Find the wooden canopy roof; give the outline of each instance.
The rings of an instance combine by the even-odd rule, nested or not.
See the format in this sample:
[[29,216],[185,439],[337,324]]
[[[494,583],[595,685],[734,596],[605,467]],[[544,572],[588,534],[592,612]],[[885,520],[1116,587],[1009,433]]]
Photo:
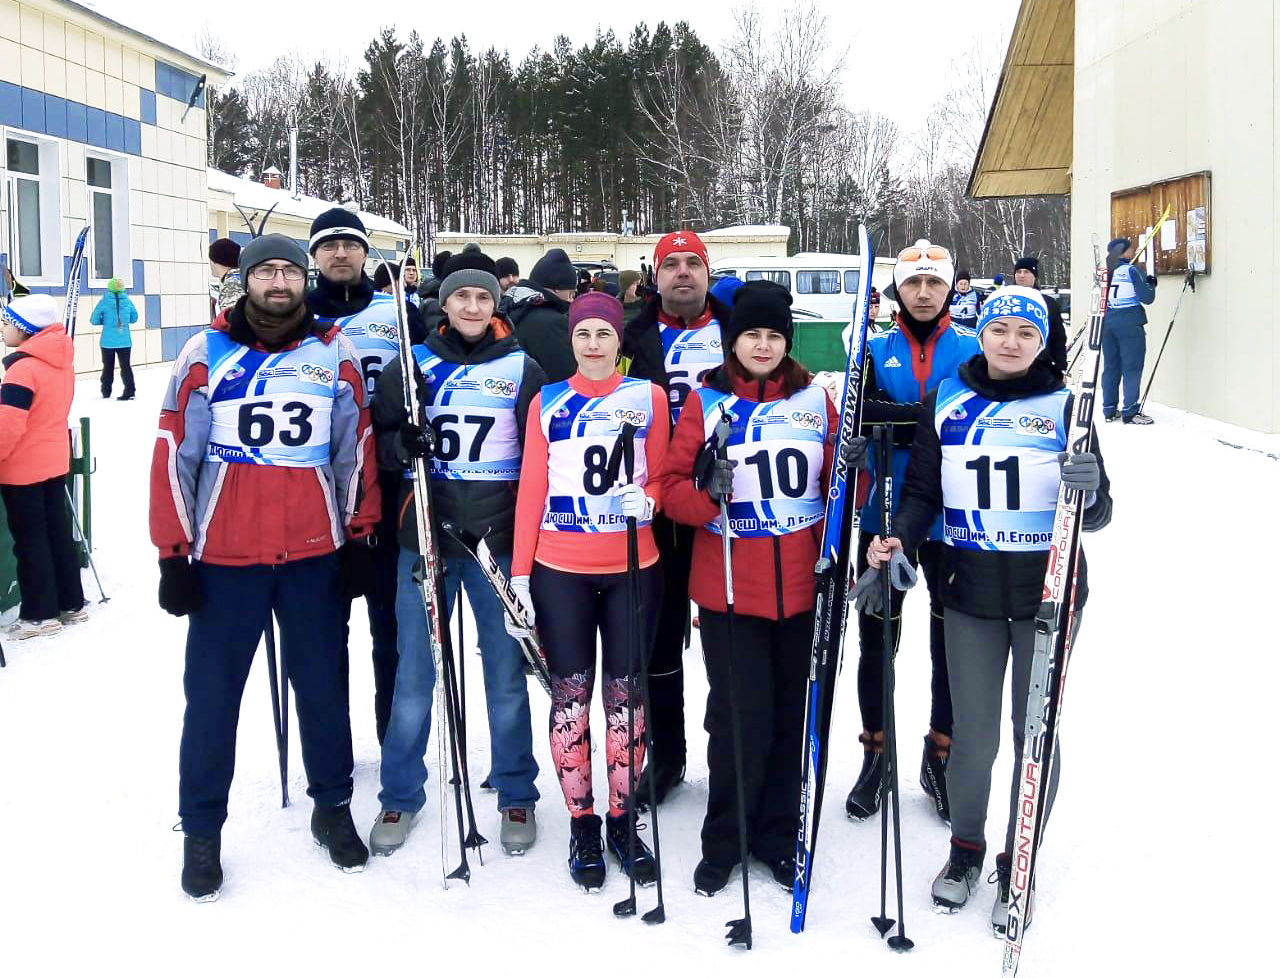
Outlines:
[[1073,137],[1074,83],[1074,28],[1075,0],[1022,0],[994,98],[968,184],[967,195],[976,198],[1063,194],[1070,192]]

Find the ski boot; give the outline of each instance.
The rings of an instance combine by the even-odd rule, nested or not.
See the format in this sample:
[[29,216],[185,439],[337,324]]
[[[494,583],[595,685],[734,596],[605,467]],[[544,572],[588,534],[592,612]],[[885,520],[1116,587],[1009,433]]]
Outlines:
[[[1007,922],[1009,907],[1011,872],[1011,858],[1009,854],[1002,853],[996,856],[996,869],[988,878],[988,883],[994,882],[997,887],[996,896],[992,907],[991,920],[993,936],[1003,940],[1007,934]],[[1034,906],[1034,883],[1030,892],[1026,894],[1022,926],[1023,933],[1030,927]]]
[[859,776],[846,801],[846,814],[851,819],[859,821],[869,818],[879,810],[881,797],[884,736],[883,732],[872,733],[864,731],[858,738],[864,747],[864,762]]
[[641,826],[637,825],[634,840],[634,848],[629,848],[631,841],[631,821],[636,816],[625,814],[617,816],[607,816],[607,835],[608,849],[618,862],[621,869],[640,886],[651,886],[656,880],[656,864],[653,854],[639,833]]
[[939,816],[943,821],[949,824],[950,820],[946,778],[946,772],[951,743],[949,737],[932,731],[924,737],[924,745],[919,782],[922,789],[932,800]]
[[935,911],[945,913],[953,913],[964,907],[978,882],[985,849],[960,842],[952,838],[949,860],[934,880],[931,890]]
[[382,810],[376,820],[370,832],[369,847],[374,855],[389,856],[403,846],[416,818],[416,813],[392,810]]
[[184,837],[183,867],[181,877],[182,890],[196,903],[217,901],[223,881],[223,874],[220,862],[220,833],[201,834],[187,833]]
[[535,816],[533,808],[509,808],[501,813],[500,839],[503,850],[509,855],[522,855],[535,844],[537,832]]
[[589,814],[571,818],[571,832],[568,863],[572,879],[587,892],[601,889],[605,880],[606,868],[601,837],[601,820],[597,815]]
[[727,886],[733,869],[732,866],[724,867],[713,864],[704,858],[699,863],[695,869],[693,879],[695,892],[706,897],[713,897]]
[[777,859],[758,859],[761,863],[767,867],[776,883],[788,892],[792,892],[795,882],[796,873],[794,856],[787,856]]
[[352,818],[349,803],[331,807],[315,806],[311,820],[311,831],[316,845],[326,850],[333,864],[346,873],[363,872],[370,853],[356,831]]

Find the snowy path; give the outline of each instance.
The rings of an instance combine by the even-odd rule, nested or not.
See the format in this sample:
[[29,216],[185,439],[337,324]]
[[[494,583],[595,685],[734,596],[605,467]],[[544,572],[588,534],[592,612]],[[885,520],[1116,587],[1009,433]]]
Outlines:
[[[847,822],[842,803],[860,762],[852,650],[839,693],[831,777],[806,935],[788,933],[789,897],[756,866],[751,877],[757,950],[745,956],[722,946],[723,922],[741,912],[738,882],[712,901],[691,892],[706,785],[705,738],[699,726],[705,686],[696,646],[686,657],[691,743],[689,781],[661,811],[668,922],[659,928],[611,918],[610,907],[626,890],[612,862],[604,894],[587,897],[574,889],[564,868],[568,820],[547,758],[544,693],[531,681],[541,793],[538,846],[523,858],[507,858],[491,844],[469,887],[441,888],[435,790],[407,848],[354,877],[334,871],[309,839],[309,812],[296,733],[291,753],[291,808],[281,810],[265,665],[257,658],[242,712],[237,772],[222,849],[227,881],[217,904],[193,906],[178,889],[182,840],[174,833],[184,625],[156,607],[156,563],[147,532],[148,467],[166,369],[139,370],[135,403],[102,402],[92,378],[81,379],[75,413],[93,417],[96,558],[112,602],[92,607],[92,620],[50,640],[5,644],[10,666],[0,674],[0,972],[7,976],[211,974],[327,971],[533,973],[732,967],[745,973],[798,967],[912,976],[999,974],[1001,945],[989,936],[990,886],[956,917],[931,913],[928,888],[946,855],[948,834],[915,783],[920,739],[928,725],[925,596],[912,595],[898,671],[907,924],[917,949],[901,958],[885,950],[867,919],[878,910],[879,825]],[[1041,864],[1038,910],[1024,949],[1023,975],[1206,974],[1253,973],[1270,969],[1246,959],[1248,942],[1271,943],[1259,917],[1276,847],[1251,843],[1250,833],[1271,810],[1264,802],[1273,736],[1261,705],[1274,699],[1277,638],[1265,616],[1275,604],[1280,462],[1218,444],[1219,437],[1276,452],[1280,441],[1156,408],[1150,429],[1106,425],[1101,435],[1117,501],[1113,526],[1087,541],[1093,590],[1072,672],[1065,724],[1063,788]],[[377,811],[377,760],[367,634],[356,611],[352,642],[357,827],[365,835]],[[473,784],[485,773],[487,748],[477,660],[470,651]],[[1007,748],[998,763],[987,838],[1000,839],[1010,758]],[[497,842],[495,796],[476,791],[481,832]]]

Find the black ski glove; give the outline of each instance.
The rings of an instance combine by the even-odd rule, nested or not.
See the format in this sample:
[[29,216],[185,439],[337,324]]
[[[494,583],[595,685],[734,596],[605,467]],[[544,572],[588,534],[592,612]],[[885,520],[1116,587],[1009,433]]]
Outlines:
[[366,539],[348,541],[339,551],[339,575],[343,597],[347,600],[353,600],[368,593],[371,586],[374,568],[374,551]]
[[704,448],[695,463],[694,474],[695,485],[700,489],[705,490],[716,505],[733,494],[733,469],[737,463],[731,460],[718,457],[714,451]]
[[844,460],[848,468],[856,471],[865,469],[867,460],[867,448],[869,439],[863,436],[856,436],[848,442],[843,453]]
[[1154,287],[1157,285],[1157,277],[1150,274],[1146,276],[1146,281],[1149,286]]
[[407,457],[411,459],[417,458],[429,459],[433,453],[434,441],[434,436],[432,432],[418,425],[406,421],[401,424],[399,433],[402,446]]
[[158,601],[161,608],[169,614],[180,617],[186,616],[199,609],[203,603],[191,561],[186,556],[173,556],[159,559],[160,579],[158,593]]

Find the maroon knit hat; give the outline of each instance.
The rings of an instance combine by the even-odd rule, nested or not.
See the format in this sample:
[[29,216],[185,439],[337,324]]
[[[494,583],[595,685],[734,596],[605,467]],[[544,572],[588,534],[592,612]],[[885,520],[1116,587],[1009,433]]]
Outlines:
[[589,319],[599,319],[611,324],[621,341],[624,330],[624,310],[622,304],[617,298],[602,292],[587,292],[575,299],[570,305],[568,313],[568,324],[571,332],[579,322]]

